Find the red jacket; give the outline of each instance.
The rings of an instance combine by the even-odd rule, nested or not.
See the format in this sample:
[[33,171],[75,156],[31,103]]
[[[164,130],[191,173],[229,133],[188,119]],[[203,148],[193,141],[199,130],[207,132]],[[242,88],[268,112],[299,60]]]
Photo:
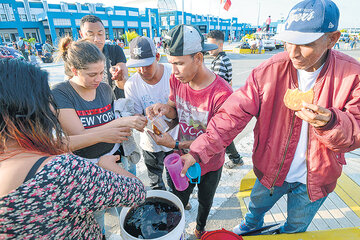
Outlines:
[[[244,86],[231,95],[208,124],[206,133],[199,136],[192,144],[190,154],[206,164],[212,156],[230,144],[233,139],[241,132],[253,116],[258,119],[254,130],[253,164],[255,174],[264,186],[270,189],[274,186],[281,186],[287,175],[297,147],[301,130],[302,120],[295,116],[295,112],[287,108],[282,101],[287,88],[297,88],[297,72],[290,60],[287,53],[283,52],[274,56],[253,70]],[[313,103],[329,109],[333,112],[331,121],[323,128],[315,128],[309,125],[308,147],[306,160],[307,166],[307,189],[311,201],[316,201],[334,190],[337,178],[341,175],[342,167],[345,163],[344,153],[360,147],[360,87],[359,83],[360,63],[345,54],[329,49],[327,60],[314,86],[315,97]]]

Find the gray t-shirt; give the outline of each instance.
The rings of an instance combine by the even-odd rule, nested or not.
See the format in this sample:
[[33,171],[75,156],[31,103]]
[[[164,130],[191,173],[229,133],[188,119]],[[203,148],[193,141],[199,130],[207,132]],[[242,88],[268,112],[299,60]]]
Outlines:
[[[114,96],[111,87],[105,83],[100,83],[96,90],[96,98],[92,101],[86,101],[79,95],[71,85],[69,81],[65,81],[55,85],[52,91],[55,101],[59,109],[74,109],[76,112],[85,129],[87,129],[103,125],[115,119],[113,104]],[[85,158],[97,158],[109,152],[113,149],[114,144],[110,143],[99,143],[76,151],[73,153]]]

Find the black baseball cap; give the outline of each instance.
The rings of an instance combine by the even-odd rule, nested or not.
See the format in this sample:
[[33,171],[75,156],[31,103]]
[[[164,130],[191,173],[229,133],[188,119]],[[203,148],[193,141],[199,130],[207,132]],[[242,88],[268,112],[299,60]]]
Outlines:
[[130,59],[126,62],[127,67],[145,67],[150,65],[155,61],[156,57],[156,50],[155,46],[153,42],[150,38],[144,36],[140,36],[135,38],[130,42]]
[[166,47],[165,52],[171,56],[183,56],[188,55],[199,52],[204,52],[217,49],[219,47],[215,44],[204,44],[204,38],[200,31],[196,26],[182,24],[176,26],[170,30],[164,38],[164,42],[166,43]]

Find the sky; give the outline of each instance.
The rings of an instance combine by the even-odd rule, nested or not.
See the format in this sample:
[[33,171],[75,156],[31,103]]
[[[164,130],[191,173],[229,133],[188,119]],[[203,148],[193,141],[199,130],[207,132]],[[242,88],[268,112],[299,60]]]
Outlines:
[[[270,15],[272,20],[276,21],[282,18],[286,19],[288,13],[293,6],[301,0],[232,0],[232,4],[228,12],[221,8],[219,8],[220,4],[220,0],[184,0],[184,11],[196,14],[206,15],[208,14],[216,16],[220,15],[221,18],[225,18],[238,17],[238,22],[249,23],[256,26],[259,20],[260,25],[265,22],[266,18]],[[340,12],[340,19],[339,28],[360,27],[360,16],[359,12],[360,8],[360,0],[333,0],[339,8]],[[112,1],[114,0],[62,0],[68,2],[78,2],[82,3],[89,2],[95,3],[100,2],[107,6],[121,5],[122,0]],[[182,11],[182,0],[175,0],[179,11]],[[48,3],[59,3],[59,0],[48,0]],[[143,0],[132,0],[137,3]],[[132,2],[128,0],[123,0],[126,2]],[[145,0],[145,2],[149,2],[149,0]]]
[[[288,13],[294,5],[301,0],[231,0],[232,4],[228,12],[223,9],[220,10],[220,17],[224,18],[237,17],[239,22],[244,22],[256,25],[259,17],[259,24],[264,23],[267,17],[270,15],[273,21],[279,20],[282,18],[286,18]],[[340,28],[351,27],[360,27],[360,16],[359,12],[360,6],[360,0],[334,0],[340,11],[340,19],[339,26]],[[219,15],[219,10],[220,0],[184,0],[184,11],[189,11],[193,13],[205,14],[209,14],[217,16]],[[182,10],[182,0],[175,0],[179,10]],[[259,9],[259,2],[260,4],[260,12]]]

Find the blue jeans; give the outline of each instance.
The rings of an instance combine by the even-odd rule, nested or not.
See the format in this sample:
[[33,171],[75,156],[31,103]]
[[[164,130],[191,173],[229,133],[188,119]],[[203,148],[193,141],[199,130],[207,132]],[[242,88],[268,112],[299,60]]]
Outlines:
[[275,187],[272,197],[270,194],[270,190],[263,186],[258,179],[257,179],[250,195],[249,211],[245,216],[246,225],[251,228],[256,227],[261,227],[264,222],[264,216],[266,212],[270,210],[277,201],[285,194],[287,194],[287,218],[285,224],[279,228],[280,233],[290,233],[303,232],[307,229],[318,210],[325,200],[326,197],[320,199],[312,203],[308,197],[306,185],[298,182],[292,183],[284,182],[281,187]]
[[127,157],[123,156],[121,156],[121,161],[125,170],[131,173],[136,176],[136,164],[132,163],[133,162],[128,161]]
[[[98,211],[94,212],[94,216],[96,221],[99,225],[103,235],[104,233],[105,235],[105,210],[101,210],[103,211]],[[128,161],[128,160],[125,156],[121,156],[121,161],[123,165],[124,169],[136,176],[136,164],[132,164],[134,163]],[[118,213],[119,215],[122,208],[123,207],[117,207],[116,210]]]

